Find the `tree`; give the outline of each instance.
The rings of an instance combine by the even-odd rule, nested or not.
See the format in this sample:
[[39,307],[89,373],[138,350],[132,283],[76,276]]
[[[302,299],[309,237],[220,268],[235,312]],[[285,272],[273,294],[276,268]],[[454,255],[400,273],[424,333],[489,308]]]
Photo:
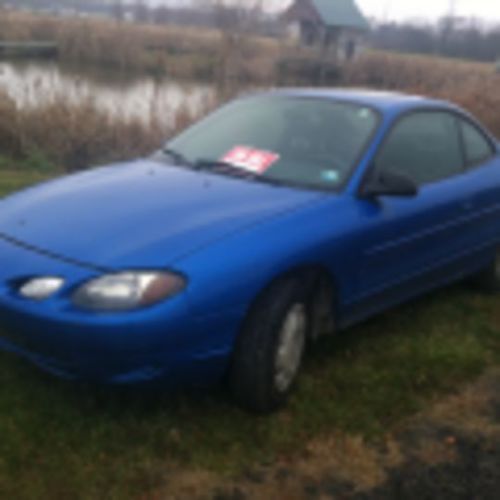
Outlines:
[[251,37],[258,31],[259,23],[262,18],[263,8],[263,0],[242,0],[238,2],[234,0],[194,0],[199,10],[207,12],[212,20],[211,24],[219,31],[219,46],[216,70],[216,83],[223,93],[231,93],[231,83],[237,79],[244,77],[245,69],[251,56],[252,48]]
[[194,0],[193,3],[199,10],[210,12],[213,24],[220,32],[227,33],[250,34],[253,30],[258,31],[258,27],[263,15],[263,0],[242,0],[238,2],[234,0]]
[[135,0],[135,2],[133,5],[133,16],[136,21],[142,23],[146,23],[150,22],[150,10],[145,0]]
[[112,6],[113,17],[118,21],[122,22],[125,18],[125,10],[123,2],[123,0],[115,0]]
[[155,9],[154,10],[152,15],[153,19],[156,24],[167,24],[170,18],[170,10],[168,7],[164,6],[160,6]]

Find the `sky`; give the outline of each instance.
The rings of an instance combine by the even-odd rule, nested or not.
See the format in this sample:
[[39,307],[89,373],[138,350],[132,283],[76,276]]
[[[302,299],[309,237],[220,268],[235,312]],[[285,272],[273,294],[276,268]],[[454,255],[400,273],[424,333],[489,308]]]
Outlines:
[[[500,0],[356,0],[363,13],[368,17],[372,17],[383,20],[402,20],[409,19],[416,20],[433,21],[449,13],[451,4],[455,4],[455,14],[459,16],[479,18],[489,23],[500,23]],[[264,0],[263,4],[271,10],[282,9],[293,0]],[[153,4],[187,4],[190,0],[148,0]],[[243,0],[231,0],[236,4]]]
[[367,16],[372,16],[381,19],[418,19],[434,20],[449,13],[451,5],[455,3],[455,14],[459,16],[480,18],[486,21],[500,21],[500,0],[416,0],[357,0],[359,6]]

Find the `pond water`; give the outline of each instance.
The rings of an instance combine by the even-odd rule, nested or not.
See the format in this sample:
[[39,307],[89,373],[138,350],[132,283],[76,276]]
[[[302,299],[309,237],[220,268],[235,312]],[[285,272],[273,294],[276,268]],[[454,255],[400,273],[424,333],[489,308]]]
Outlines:
[[175,113],[181,109],[196,114],[207,108],[215,96],[215,90],[211,85],[167,79],[158,79],[148,76],[142,76],[92,69],[75,69],[61,65],[56,62],[0,61],[0,88],[6,91],[20,107],[38,106],[61,99],[65,99],[76,103],[91,100],[98,108],[116,116],[149,120],[153,113],[169,125]]

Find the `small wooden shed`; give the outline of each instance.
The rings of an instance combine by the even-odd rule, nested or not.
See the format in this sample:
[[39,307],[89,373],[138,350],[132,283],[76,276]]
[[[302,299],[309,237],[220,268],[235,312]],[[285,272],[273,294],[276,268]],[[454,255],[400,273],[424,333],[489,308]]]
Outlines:
[[352,59],[358,54],[363,45],[366,34],[369,30],[369,24],[354,0],[295,0],[284,13],[283,18],[287,24],[290,35],[306,45],[319,45],[336,50],[338,56],[342,59]]

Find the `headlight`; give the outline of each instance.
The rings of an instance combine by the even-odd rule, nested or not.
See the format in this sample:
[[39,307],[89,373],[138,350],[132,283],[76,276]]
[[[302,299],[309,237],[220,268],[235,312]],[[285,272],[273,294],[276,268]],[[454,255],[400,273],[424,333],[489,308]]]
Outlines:
[[124,311],[152,305],[175,295],[182,291],[186,285],[185,279],[181,276],[173,273],[161,272],[125,272],[117,274],[106,275],[88,282],[79,288],[73,296],[73,301],[77,306],[87,309],[102,311]]
[[60,290],[64,284],[64,279],[57,277],[37,277],[26,282],[19,288],[19,293],[22,297],[33,300],[40,301],[48,299]]

